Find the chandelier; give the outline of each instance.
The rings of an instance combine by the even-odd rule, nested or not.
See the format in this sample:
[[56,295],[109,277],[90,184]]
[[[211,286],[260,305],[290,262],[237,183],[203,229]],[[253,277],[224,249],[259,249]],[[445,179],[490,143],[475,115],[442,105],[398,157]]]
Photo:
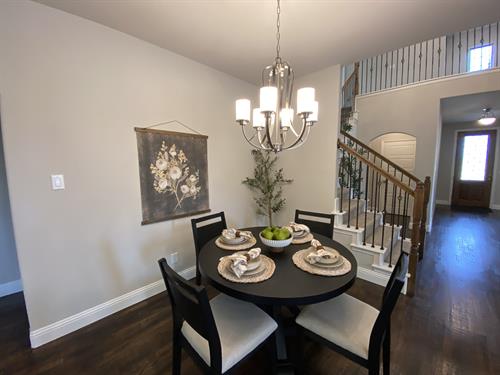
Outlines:
[[241,125],[243,135],[247,142],[256,148],[275,152],[275,153],[296,148],[304,144],[308,137],[312,126],[318,121],[318,103],[315,99],[315,89],[310,87],[301,88],[297,92],[297,116],[299,121],[295,122],[295,114],[292,105],[292,97],[294,77],[294,73],[288,62],[282,59],[280,55],[280,0],[277,0],[277,10],[276,57],[273,63],[262,70],[262,86],[260,90],[260,106],[251,110],[251,102],[247,99],[236,99],[236,122]]

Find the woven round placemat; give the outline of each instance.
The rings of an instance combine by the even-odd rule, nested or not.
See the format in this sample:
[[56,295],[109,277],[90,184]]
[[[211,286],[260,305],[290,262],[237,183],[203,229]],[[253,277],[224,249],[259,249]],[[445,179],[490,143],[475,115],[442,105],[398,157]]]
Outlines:
[[216,246],[222,249],[227,250],[235,251],[244,250],[248,249],[254,246],[257,242],[255,238],[256,237],[253,237],[247,241],[240,244],[235,245],[231,245],[224,243],[221,239],[221,237],[218,237],[215,242]]
[[317,266],[312,265],[305,260],[306,254],[312,250],[309,249],[303,249],[295,253],[292,258],[295,265],[302,270],[309,273],[318,275],[327,276],[340,276],[350,272],[351,268],[351,263],[343,256],[344,261],[343,265],[339,267],[334,267],[330,268]]
[[313,240],[314,238],[313,234],[311,233],[309,233],[303,237],[299,238],[294,238],[292,242],[292,244],[304,244],[309,242]]
[[219,261],[217,269],[220,275],[227,280],[238,283],[256,283],[264,281],[272,277],[274,273],[275,269],[275,264],[273,260],[268,257],[264,255],[260,255],[262,266],[266,268],[264,271],[255,275],[247,275],[243,274],[239,279],[229,268],[229,264],[231,260],[227,258],[223,258]]

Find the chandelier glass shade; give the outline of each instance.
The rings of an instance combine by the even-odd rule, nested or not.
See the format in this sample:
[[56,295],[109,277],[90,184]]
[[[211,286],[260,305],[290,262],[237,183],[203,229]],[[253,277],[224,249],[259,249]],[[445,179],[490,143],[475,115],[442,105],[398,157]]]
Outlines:
[[315,99],[315,89],[310,87],[300,88],[297,92],[296,113],[292,105],[292,101],[294,78],[294,72],[290,65],[280,57],[280,35],[279,31],[280,23],[280,4],[278,0],[277,15],[277,42],[276,51],[277,55],[273,63],[262,70],[262,86],[260,90],[259,106],[252,109],[250,99],[236,99],[236,121],[242,128],[244,138],[255,148],[276,152],[296,148],[305,143],[312,127],[318,120],[318,103]]
[[486,108],[484,109],[480,119],[478,121],[480,125],[483,125],[488,126],[486,125],[491,125],[496,122],[496,118],[492,112],[490,108]]

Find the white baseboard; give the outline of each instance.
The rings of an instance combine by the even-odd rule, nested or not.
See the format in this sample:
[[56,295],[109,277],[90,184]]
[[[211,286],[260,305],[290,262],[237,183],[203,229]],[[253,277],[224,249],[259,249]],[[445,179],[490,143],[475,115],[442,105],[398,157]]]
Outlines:
[[385,287],[388,281],[390,276],[362,267],[358,267],[357,277],[359,278],[373,283]]
[[436,200],[436,204],[443,205],[450,205],[450,201],[448,200]]
[[13,294],[19,292],[23,290],[22,283],[20,279],[2,284],[0,284],[0,297],[2,297]]
[[498,210],[500,210],[500,204],[492,204],[491,207],[491,209]]
[[[32,348],[36,348],[47,343],[86,326],[117,312],[153,296],[165,290],[164,282],[162,279],[142,287],[93,307],[71,316],[38,329],[30,331],[30,340]],[[195,278],[195,267],[193,266],[178,273],[187,279]]]
[[[357,273],[357,277],[375,284],[385,287],[389,281],[390,275],[385,275],[379,272],[375,271],[362,267],[358,267]],[[406,295],[407,287],[407,279],[401,293]]]

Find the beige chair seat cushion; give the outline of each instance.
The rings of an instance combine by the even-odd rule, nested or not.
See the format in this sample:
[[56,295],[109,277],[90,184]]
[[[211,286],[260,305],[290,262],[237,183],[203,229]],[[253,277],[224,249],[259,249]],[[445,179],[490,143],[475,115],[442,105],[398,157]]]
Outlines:
[[357,299],[346,294],[344,294],[330,300],[314,305],[306,306],[296,319],[296,323],[312,332],[337,345],[365,359],[368,359],[368,349],[371,332],[380,311]]
[[[276,322],[264,312],[253,304],[241,301],[223,294],[221,294],[211,300],[210,304],[221,342],[222,354],[222,372],[224,373],[236,364],[264,341],[276,330],[277,326]],[[201,336],[186,322],[184,322],[181,329],[182,333],[187,340],[208,365],[210,365],[210,354],[208,341]]]

